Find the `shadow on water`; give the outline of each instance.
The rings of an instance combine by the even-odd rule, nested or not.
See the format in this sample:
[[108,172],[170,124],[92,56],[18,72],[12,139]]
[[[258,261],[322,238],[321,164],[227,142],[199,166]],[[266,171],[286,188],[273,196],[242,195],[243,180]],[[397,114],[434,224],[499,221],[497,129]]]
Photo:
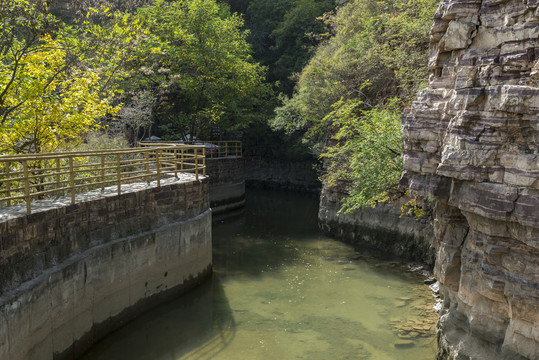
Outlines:
[[111,360],[130,359],[143,360],[157,360],[187,358],[194,360],[210,359],[229,345],[235,338],[236,326],[229,303],[219,279],[214,276],[211,280],[199,286],[187,294],[178,299],[161,306],[146,313],[102,340],[79,360]]
[[150,311],[97,344],[82,360],[108,359],[155,360],[167,359],[226,360],[246,359],[275,360],[291,359],[320,360],[324,359],[415,360],[433,359],[435,353],[434,320],[429,320],[432,315],[432,297],[417,275],[409,272],[400,261],[363,249],[356,248],[319,235],[317,223],[318,197],[303,194],[253,190],[248,192],[245,210],[231,217],[216,220],[213,225],[213,276],[211,280],[177,300]]
[[267,270],[289,265],[298,259],[298,248],[292,244],[300,240],[318,236],[317,225],[318,197],[313,195],[290,193],[281,194],[260,190],[249,190],[245,210],[232,218],[219,221],[214,224],[213,253],[214,271],[229,276],[241,275],[255,277],[263,275]]

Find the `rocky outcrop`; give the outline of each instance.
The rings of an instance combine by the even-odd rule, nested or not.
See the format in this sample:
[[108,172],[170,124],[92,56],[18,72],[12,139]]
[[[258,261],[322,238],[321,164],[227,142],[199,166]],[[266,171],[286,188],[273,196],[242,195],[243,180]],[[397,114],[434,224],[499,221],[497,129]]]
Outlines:
[[435,225],[437,255],[435,274],[440,282],[444,306],[438,326],[439,359],[539,359],[539,64],[539,3],[534,0],[449,0],[441,3],[435,17],[430,37],[431,51],[429,65],[431,72],[429,88],[419,93],[411,112],[403,118],[405,182],[413,193],[436,198]]

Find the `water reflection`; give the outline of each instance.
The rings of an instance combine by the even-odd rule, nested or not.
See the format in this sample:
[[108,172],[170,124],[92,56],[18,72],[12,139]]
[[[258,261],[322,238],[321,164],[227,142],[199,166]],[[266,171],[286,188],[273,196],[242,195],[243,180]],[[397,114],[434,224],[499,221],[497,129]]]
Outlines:
[[100,342],[82,359],[372,359],[433,359],[435,355],[433,300],[427,288],[415,274],[408,272],[402,264],[391,259],[386,259],[321,236],[316,231],[317,198],[297,194],[258,191],[248,193],[246,209],[241,215],[214,223],[214,275],[212,280],[180,299],[152,311]]

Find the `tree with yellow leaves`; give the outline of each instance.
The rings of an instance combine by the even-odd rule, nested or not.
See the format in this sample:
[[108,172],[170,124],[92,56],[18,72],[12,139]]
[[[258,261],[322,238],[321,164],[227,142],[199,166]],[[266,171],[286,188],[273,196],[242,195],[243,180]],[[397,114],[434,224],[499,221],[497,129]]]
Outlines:
[[[0,126],[0,153],[35,153],[71,149],[79,145],[84,135],[90,130],[97,127],[99,118],[117,110],[99,92],[99,75],[90,69],[66,68],[67,52],[58,41],[54,40],[48,35],[43,35],[38,46],[19,62],[20,69],[15,76],[15,85],[8,90],[5,103],[5,108],[14,108]],[[0,70],[0,83],[4,84],[12,73],[3,66]]]
[[70,27],[60,23],[50,14],[46,1],[2,0],[0,4],[0,77],[0,154],[38,153],[72,149],[79,145],[88,132],[98,127],[100,119],[107,115],[113,115],[119,110],[119,106],[112,106],[116,83],[128,75],[123,66],[130,58],[143,31],[137,22],[132,22],[128,14],[113,14],[106,9],[102,11],[105,17],[116,18],[115,26],[107,28],[88,22],[75,27]]

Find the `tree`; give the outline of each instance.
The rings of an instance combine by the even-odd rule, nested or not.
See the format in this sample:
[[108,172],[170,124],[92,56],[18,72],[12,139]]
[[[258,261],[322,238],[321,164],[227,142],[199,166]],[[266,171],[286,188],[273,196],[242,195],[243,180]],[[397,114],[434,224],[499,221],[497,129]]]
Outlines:
[[147,131],[149,132],[153,121],[152,114],[156,99],[154,95],[147,91],[140,91],[134,95],[130,102],[126,105],[118,112],[116,120],[112,122],[111,127],[113,128],[113,132],[118,134],[125,133],[128,140],[133,144],[139,139],[139,134],[141,139],[145,139]]
[[250,40],[253,45],[256,58],[263,64],[269,67],[268,79],[273,82],[277,81],[279,90],[290,96],[294,88],[296,81],[294,74],[299,72],[306,65],[321,37],[326,31],[324,23],[318,19],[325,13],[334,10],[337,3],[333,0],[276,0],[272,1],[258,0],[253,0],[250,4],[247,11],[247,24],[251,31]]
[[[28,153],[72,149],[82,141],[86,133],[99,126],[100,117],[114,114],[120,107],[112,105],[117,83],[129,74],[123,69],[133,53],[132,49],[140,42],[140,26],[118,26],[106,28],[87,22],[76,27],[66,26],[50,15],[44,1],[31,2],[14,0],[0,3],[0,10],[3,14],[17,20],[4,20],[0,32],[2,51],[0,58],[0,153]],[[128,24],[129,14],[113,14],[106,16],[118,19],[116,25],[122,21]]]
[[23,105],[23,103],[11,102],[8,103],[9,95],[14,91],[13,89],[17,84],[16,80],[19,73],[24,69],[25,60],[35,49],[39,45],[42,36],[53,31],[57,27],[57,23],[56,19],[47,13],[48,9],[46,3],[42,1],[10,0],[2,0],[0,3],[0,70],[1,74],[0,83],[0,123],[3,124],[14,110]]
[[371,204],[384,198],[388,189],[397,185],[400,172],[400,127],[399,122],[401,109],[409,104],[415,92],[425,84],[427,79],[428,33],[434,12],[438,4],[437,0],[381,1],[355,0],[341,7],[334,16],[326,17],[332,36],[320,44],[312,57],[299,75],[296,90],[292,97],[284,97],[281,106],[276,109],[271,125],[276,129],[303,135],[303,140],[311,146],[312,151],[326,159],[327,173],[324,178],[330,183],[341,181],[347,183],[350,196],[345,202],[345,208],[353,209]]
[[383,106],[379,105],[370,110],[362,110],[362,103],[357,100],[339,101],[333,105],[333,109],[327,116],[329,121],[338,129],[333,137],[334,144],[327,147],[321,156],[328,160],[324,180],[331,186],[343,181],[351,184],[348,197],[344,200],[343,209],[350,211],[366,206],[371,206],[387,198],[387,191],[397,184],[402,172],[402,154],[401,113],[397,99],[392,99]]
[[[38,45],[17,62],[18,69],[13,80],[18,86],[7,89],[4,106],[11,110],[0,127],[0,153],[28,153],[51,152],[56,150],[74,148],[80,143],[85,133],[98,126],[97,119],[116,110],[107,99],[102,97],[99,91],[100,76],[94,71],[71,68],[66,72],[66,60],[67,52],[58,41],[54,40],[48,35],[43,35]],[[4,63],[0,75],[0,83],[4,85],[10,80],[13,73]]]
[[152,6],[139,10],[139,17],[150,33],[158,37],[158,43],[153,45],[160,50],[154,53],[148,60],[138,64],[139,71],[135,78],[131,79],[131,87],[151,90],[159,95],[159,106],[156,113],[167,119],[163,127],[170,137],[184,137],[188,134],[198,137],[207,136],[212,126],[220,127],[226,131],[236,131],[245,127],[252,119],[250,112],[257,106],[257,99],[270,95],[270,88],[263,83],[264,68],[254,62],[251,56],[251,50],[246,40],[247,33],[241,30],[244,22],[238,14],[230,14],[227,8],[220,5],[213,0],[184,0],[169,2],[158,0]]

